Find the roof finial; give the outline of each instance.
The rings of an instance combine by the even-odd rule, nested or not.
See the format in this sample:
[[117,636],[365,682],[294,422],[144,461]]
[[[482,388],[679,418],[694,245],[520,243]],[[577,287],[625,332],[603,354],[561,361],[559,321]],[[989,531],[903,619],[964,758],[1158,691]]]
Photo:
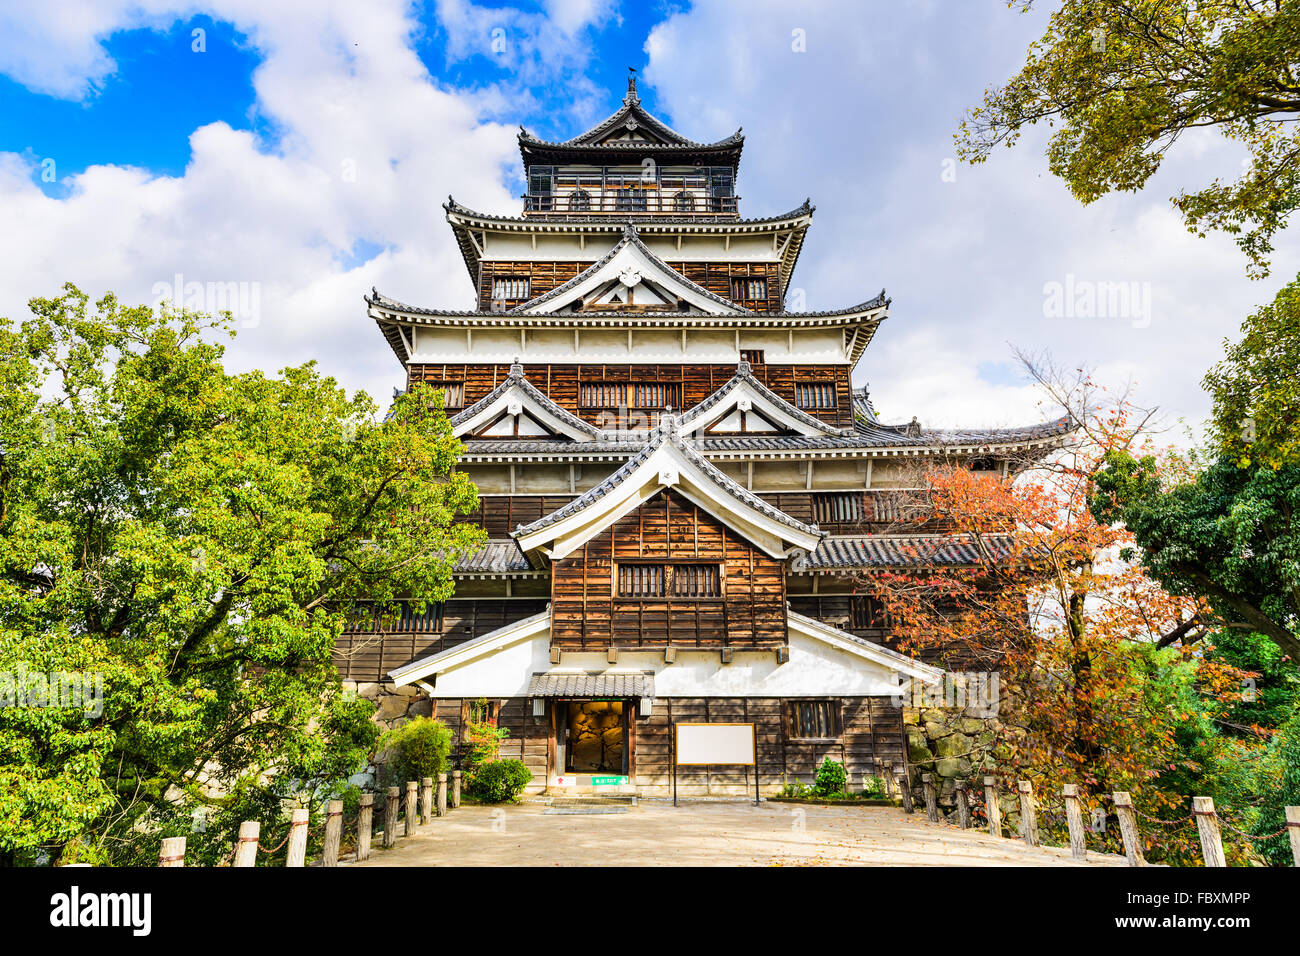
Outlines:
[[523,378],[523,367],[518,356],[515,356],[509,370],[509,377],[514,378]]
[[624,102],[629,105],[639,101],[636,83],[636,68],[629,66],[629,74],[627,92]]

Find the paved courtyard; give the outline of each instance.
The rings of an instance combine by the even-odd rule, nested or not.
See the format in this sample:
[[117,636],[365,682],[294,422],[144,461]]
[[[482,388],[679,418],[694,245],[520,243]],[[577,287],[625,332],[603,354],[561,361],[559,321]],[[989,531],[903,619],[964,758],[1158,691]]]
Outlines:
[[[694,802],[674,808],[670,801],[644,800],[624,814],[548,814],[539,802],[507,807],[462,806],[388,850],[377,847],[363,866],[581,866],[586,865],[619,866],[994,865],[1077,866],[1065,848],[1031,848],[1014,839],[996,839],[984,832],[931,823],[921,814],[906,815],[899,809],[874,807],[825,807],[767,803]],[[1124,866],[1124,858],[1090,853],[1088,864]]]

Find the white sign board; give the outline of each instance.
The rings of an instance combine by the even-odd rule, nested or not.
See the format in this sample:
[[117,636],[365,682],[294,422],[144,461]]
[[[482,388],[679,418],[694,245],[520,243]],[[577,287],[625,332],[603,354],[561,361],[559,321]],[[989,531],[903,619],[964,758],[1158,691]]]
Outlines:
[[676,765],[742,765],[751,766],[755,764],[755,725],[748,723],[676,723]]

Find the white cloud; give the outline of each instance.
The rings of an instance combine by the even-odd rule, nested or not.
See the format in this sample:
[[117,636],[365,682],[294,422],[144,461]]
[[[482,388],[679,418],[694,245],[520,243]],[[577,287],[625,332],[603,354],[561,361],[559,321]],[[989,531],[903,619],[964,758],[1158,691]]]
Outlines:
[[[894,307],[857,370],[883,417],[938,425],[1022,422],[1040,417],[1032,390],[979,377],[976,369],[1005,364],[1012,343],[1034,353],[1048,347],[1058,363],[1091,367],[1117,385],[1131,375],[1145,404],[1158,404],[1171,417],[1205,418],[1209,405],[1198,383],[1246,314],[1300,269],[1300,246],[1293,228],[1278,245],[1273,279],[1257,283],[1244,278],[1245,260],[1228,238],[1197,239],[1185,232],[1167,197],[1235,170],[1239,151],[1210,130],[1180,146],[1142,194],[1113,196],[1084,209],[1046,170],[1042,133],[1029,134],[1016,149],[997,152],[982,167],[955,166],[956,181],[944,181],[945,162],[954,160],[952,135],[963,112],[1016,70],[1030,41],[1042,34],[1042,15],[1021,16],[1001,5],[874,2],[853,9],[827,2],[791,6],[771,0],[756,0],[738,18],[733,4],[701,0],[657,26],[645,46],[651,60],[645,74],[676,128],[703,139],[744,125],[747,137],[740,182],[743,215],[760,215],[791,207],[810,192],[819,207],[793,283],[805,289],[810,309],[858,302],[886,286]],[[1069,274],[1085,282],[1147,282],[1153,303],[1150,324],[1115,318],[1045,318],[1043,287]]]
[[[512,128],[482,120],[483,97],[446,91],[432,81],[408,42],[417,28],[404,1],[312,3],[312,13],[246,0],[223,0],[209,10],[247,35],[264,59],[254,74],[258,110],[283,133],[273,152],[247,132],[218,123],[200,127],[190,137],[192,159],[181,177],[157,176],[139,169],[95,165],[67,179],[68,198],[49,198],[35,185],[30,157],[0,153],[0,313],[20,318],[31,295],[52,295],[69,279],[93,295],[112,289],[127,301],[152,301],[154,286],[181,274],[186,281],[254,283],[260,292],[260,323],[242,330],[229,351],[232,366],[275,368],[315,358],[349,387],[364,387],[382,401],[403,378],[399,364],[366,316],[361,296],[373,285],[412,300],[464,308],[473,301],[473,289],[440,208],[449,190],[468,202],[492,208],[513,207],[504,172],[519,161]],[[122,6],[118,16],[85,17],[50,38],[52,16],[30,10],[22,29],[42,43],[44,76],[24,80],[44,90],[100,81],[107,67],[90,54],[59,60],[59,50],[82,51],[104,34],[139,21],[135,4]],[[348,268],[351,252],[362,241],[386,250],[370,262]],[[0,48],[0,69],[14,73],[23,66]],[[149,15],[170,24],[160,5]]]
[[[1198,420],[1209,406],[1197,383],[1243,317],[1299,268],[1294,233],[1279,244],[1274,280],[1252,284],[1231,241],[1189,237],[1166,201],[1181,185],[1232,172],[1238,154],[1210,133],[1170,157],[1168,169],[1141,195],[1112,197],[1082,209],[1047,172],[1038,136],[944,182],[956,120],[987,86],[1011,74],[1040,26],[999,6],[891,2],[846,10],[842,5],[700,2],[654,29],[644,78],[674,126],[695,139],[717,138],[744,124],[748,138],[740,182],[745,215],[779,212],[811,195],[820,206],[795,279],[812,309],[851,304],[887,286],[895,308],[858,369],[883,417],[937,425],[1021,422],[1040,417],[1033,394],[1008,372],[1009,343],[1097,369],[1104,379],[1136,378],[1145,401]],[[469,306],[474,292],[439,206],[449,192],[476,208],[517,211],[515,127],[530,107],[527,85],[553,78],[573,100],[568,133],[606,112],[583,74],[593,54],[587,27],[618,23],[612,0],[554,0],[543,14],[442,0],[436,8],[452,62],[472,61],[501,25],[510,41],[501,82],[457,91],[430,77],[412,47],[422,30],[406,0],[266,4],[263,0],[215,0],[202,9],[246,35],[263,60],[253,76],[257,110],[281,135],[274,148],[220,122],[193,131],[191,163],[179,177],[103,165],[67,179],[68,198],[47,198],[33,182],[32,158],[0,153],[0,314],[22,316],[28,296],[52,294],[69,278],[93,294],[112,288],[129,301],[150,301],[154,285],[181,273],[187,280],[261,283],[261,323],[243,331],[230,350],[235,366],[274,368],[315,358],[332,374],[383,399],[403,376],[359,298],[372,285],[411,301],[455,307]],[[189,0],[75,1],[69,4],[7,3],[0,11],[0,70],[35,89],[77,99],[107,81],[114,69],[101,41],[118,29],[165,27],[197,10]],[[1149,282],[1153,309],[1149,328],[1118,319],[1045,318],[1043,286],[1071,275],[1084,280]],[[362,243],[385,251],[359,266],[352,255]]]

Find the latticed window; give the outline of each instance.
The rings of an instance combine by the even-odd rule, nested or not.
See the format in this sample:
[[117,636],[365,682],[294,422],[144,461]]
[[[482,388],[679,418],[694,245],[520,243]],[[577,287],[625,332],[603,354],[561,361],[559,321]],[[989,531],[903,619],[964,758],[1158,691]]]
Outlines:
[[708,564],[682,564],[670,566],[670,589],[673,596],[691,598],[720,596],[720,566]]
[[884,604],[877,598],[865,595],[855,595],[850,600],[850,609],[851,627],[856,630],[882,628],[888,626],[888,618]]
[[589,211],[591,208],[591,195],[585,190],[579,189],[571,194],[569,204],[571,211]]
[[861,521],[863,517],[863,493],[850,492],[848,493],[822,493],[813,495],[813,508],[815,520],[819,524],[850,523]]
[[834,409],[836,405],[836,392],[834,383],[808,382],[795,384],[795,406],[805,410],[819,410]]
[[426,382],[427,386],[442,393],[444,398],[444,407],[451,408],[458,408],[463,407],[464,399],[464,384],[459,382]]
[[465,700],[462,705],[462,722],[466,724],[485,724],[496,725],[499,720],[500,702],[496,700],[479,699],[475,700]]
[[764,350],[740,350],[740,357],[742,361],[750,363],[751,365],[764,364]]
[[838,725],[839,707],[837,701],[817,700],[795,700],[788,703],[788,737],[800,739],[830,739],[838,736]]
[[693,212],[695,208],[695,198],[690,192],[683,190],[675,194],[673,202],[674,211],[681,213],[686,213]]
[[665,408],[669,406],[680,407],[681,387],[679,383],[652,382],[633,383],[586,382],[580,384],[580,406],[591,408],[612,408],[625,406],[632,408]]
[[620,212],[645,212],[647,207],[647,200],[646,193],[639,182],[625,184],[623,188],[616,191],[616,210]]
[[383,605],[367,601],[354,605],[348,612],[344,627],[345,631],[357,633],[411,633],[416,634],[441,633],[444,626],[444,604],[428,602],[423,613],[417,612],[414,602],[398,601]]
[[644,598],[657,598],[666,597],[694,599],[721,597],[721,577],[720,566],[713,564],[637,564],[620,564],[618,568],[618,593],[621,597]]
[[732,299],[739,301],[762,301],[766,299],[766,279],[762,277],[732,277]]
[[529,298],[530,282],[529,277],[504,277],[494,279],[492,298],[496,300],[524,300]]
[[623,564],[619,566],[618,589],[619,595],[625,597],[661,597],[665,596],[666,570],[665,565]]

